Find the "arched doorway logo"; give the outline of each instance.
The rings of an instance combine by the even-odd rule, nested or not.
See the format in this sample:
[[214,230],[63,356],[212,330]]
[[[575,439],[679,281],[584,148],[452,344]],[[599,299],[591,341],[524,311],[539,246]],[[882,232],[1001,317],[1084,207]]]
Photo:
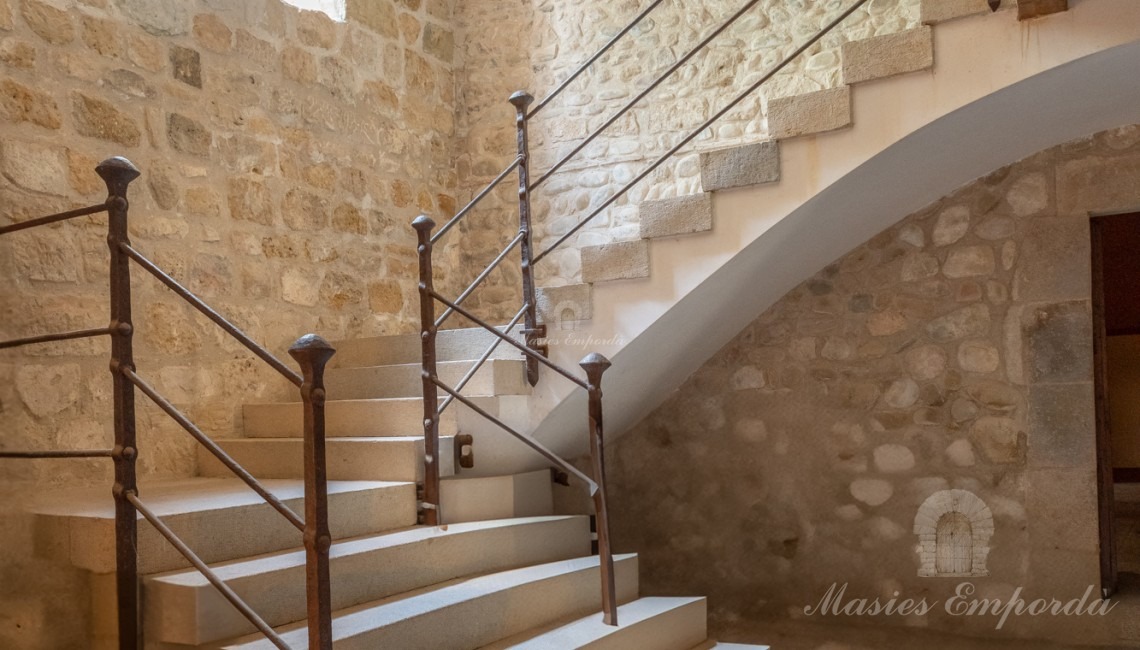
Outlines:
[[918,552],[920,556],[919,577],[977,577],[989,575],[986,563],[990,549],[989,542],[994,530],[992,513],[987,505],[973,493],[963,490],[944,490],[931,495],[920,507],[915,519],[914,532],[919,538]]

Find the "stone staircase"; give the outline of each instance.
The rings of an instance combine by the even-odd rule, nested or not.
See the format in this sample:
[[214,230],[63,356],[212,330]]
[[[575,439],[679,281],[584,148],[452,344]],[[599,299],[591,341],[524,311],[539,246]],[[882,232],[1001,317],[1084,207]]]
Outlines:
[[[410,361],[420,350],[416,336],[396,336],[339,343],[339,365],[327,373],[330,528],[334,537],[330,558],[336,648],[467,649],[485,648],[620,649],[758,648],[708,642],[705,599],[640,597],[637,557],[634,553],[614,556],[620,628],[601,624],[599,562],[591,553],[590,517],[585,514],[555,515],[550,470],[486,478],[455,475],[458,464],[449,452],[441,500],[447,526],[418,527],[416,481],[423,467],[419,368]],[[201,478],[143,484],[140,497],[294,648],[306,647],[305,555],[298,532],[242,483],[226,476],[216,460],[201,456]],[[146,647],[156,650],[191,648],[269,648],[274,647],[144,521],[139,528]],[[114,509],[106,495],[69,492],[47,496],[34,506],[39,554],[92,572],[94,633],[97,648],[114,648]],[[245,405],[245,437],[217,441],[290,507],[301,511],[303,490],[297,403]],[[467,390],[491,407],[503,396],[526,396],[525,367],[514,350],[504,350],[474,377]],[[442,372],[461,375],[492,340],[482,330],[453,330],[439,334]],[[448,424],[449,442],[462,427],[461,413]]]

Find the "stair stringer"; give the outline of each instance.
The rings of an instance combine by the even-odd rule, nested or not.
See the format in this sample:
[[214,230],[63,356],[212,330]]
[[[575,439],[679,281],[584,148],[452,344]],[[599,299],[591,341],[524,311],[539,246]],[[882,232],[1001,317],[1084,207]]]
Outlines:
[[[678,239],[652,240],[649,279],[594,284],[592,318],[571,331],[550,330],[552,360],[572,369],[587,352],[599,351],[615,363],[604,379],[606,430],[610,440],[636,424],[729,340],[789,290],[858,244],[963,184],[1041,150],[1098,131],[1140,121],[1140,89],[1129,81],[1140,64],[1140,4],[1127,0],[1089,0],[1064,13],[1022,24],[1006,11],[939,24],[934,28],[936,68],[853,86],[854,126],[845,130],[781,141],[781,182],[714,193],[714,230]],[[569,458],[584,454],[587,448],[585,395],[550,374],[529,397],[533,436]],[[541,466],[544,462],[513,441],[481,457],[474,474],[502,474]]]

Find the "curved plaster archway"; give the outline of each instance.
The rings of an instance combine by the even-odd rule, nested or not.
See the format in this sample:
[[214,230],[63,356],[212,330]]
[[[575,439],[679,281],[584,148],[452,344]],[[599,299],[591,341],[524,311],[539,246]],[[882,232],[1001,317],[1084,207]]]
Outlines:
[[[938,63],[933,73],[918,73],[855,87],[855,127],[847,131],[790,141],[783,145],[784,178],[777,185],[714,194],[715,224],[713,235],[653,243],[650,281],[611,283],[594,287],[593,320],[574,333],[582,340],[615,340],[615,346],[598,350],[614,361],[603,382],[608,435],[619,435],[638,422],[728,341],[796,285],[864,241],[962,185],[1047,148],[1117,126],[1140,123],[1140,85],[1133,80],[1140,65],[1140,4],[1131,0],[1089,0],[1043,22],[1016,24],[989,18],[939,25],[935,30]],[[568,457],[586,452],[586,437],[581,434],[586,411],[584,395],[556,381],[541,382],[530,402],[536,437]],[[541,464],[524,451],[485,454],[478,474],[495,474]],[[566,367],[574,367],[584,351],[552,339],[551,356]]]

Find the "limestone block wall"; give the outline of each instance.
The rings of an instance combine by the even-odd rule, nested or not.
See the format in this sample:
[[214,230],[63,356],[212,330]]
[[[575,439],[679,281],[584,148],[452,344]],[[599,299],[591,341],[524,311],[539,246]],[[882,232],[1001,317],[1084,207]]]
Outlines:
[[[557,174],[535,196],[537,242],[549,244],[808,38],[849,5],[841,2],[793,2],[764,0],[636,108]],[[498,173],[515,155],[514,111],[505,99],[516,90],[525,89],[541,99],[649,3],[552,0],[518,3],[473,0],[462,4],[457,13],[461,57],[458,132],[460,143],[459,185],[463,199],[470,196]],[[639,238],[637,205],[644,199],[666,198],[700,191],[698,151],[767,138],[766,106],[770,99],[837,86],[840,76],[839,50],[843,42],[899,31],[919,25],[918,0],[874,0],[776,77],[760,91],[595,221],[561,251],[536,267],[545,286],[580,282],[581,262],[578,247]],[[536,171],[545,171],[745,3],[717,0],[696,5],[673,0],[665,3],[535,119],[532,136]],[[515,227],[515,186],[508,186],[472,222],[468,258],[488,262]],[[485,304],[501,299],[496,291],[482,297]],[[500,282],[514,280],[506,273]]]
[[[0,224],[103,201],[106,191],[92,169],[104,157],[123,154],[144,172],[131,188],[131,235],[137,247],[279,355],[299,336],[312,330],[330,338],[405,332],[418,323],[412,219],[417,213],[454,211],[454,42],[451,3],[446,0],[350,1],[345,24],[271,0],[0,0]],[[287,384],[140,269],[135,269],[136,356],[139,370],[207,431],[224,436],[240,430],[240,403],[286,396]],[[82,576],[29,558],[33,535],[11,513],[34,491],[79,482],[110,490],[109,462],[75,461],[0,462],[0,647],[83,647]],[[97,326],[108,322],[105,218],[95,217],[0,238],[0,339]],[[87,341],[0,352],[0,445],[8,449],[109,447],[111,406],[106,341]],[[194,441],[139,396],[140,468],[145,478],[194,475]]]
[[[858,246],[786,295],[705,364],[662,406],[609,448],[609,483],[617,549],[641,552],[646,593],[706,593],[723,638],[770,617],[805,618],[804,607],[817,605],[833,583],[848,584],[847,599],[909,597],[945,602],[963,580],[975,583],[978,598],[1007,598],[1020,586],[1026,598],[1078,599],[1091,584],[1099,590],[1090,271],[1089,212],[1140,205],[1140,126],[1130,126],[1053,148],[977,180]],[[984,559],[988,577],[929,577],[934,522],[920,512],[929,497],[947,491],[975,495],[992,514],[992,536],[979,504],[960,510],[972,528],[974,571]],[[1128,612],[1111,617],[1024,617],[1011,620],[999,634],[1105,643],[1122,631]],[[926,617],[880,616],[875,623],[923,626],[994,635],[994,617],[948,617],[940,606]],[[872,619],[815,615],[813,621],[855,625]]]

